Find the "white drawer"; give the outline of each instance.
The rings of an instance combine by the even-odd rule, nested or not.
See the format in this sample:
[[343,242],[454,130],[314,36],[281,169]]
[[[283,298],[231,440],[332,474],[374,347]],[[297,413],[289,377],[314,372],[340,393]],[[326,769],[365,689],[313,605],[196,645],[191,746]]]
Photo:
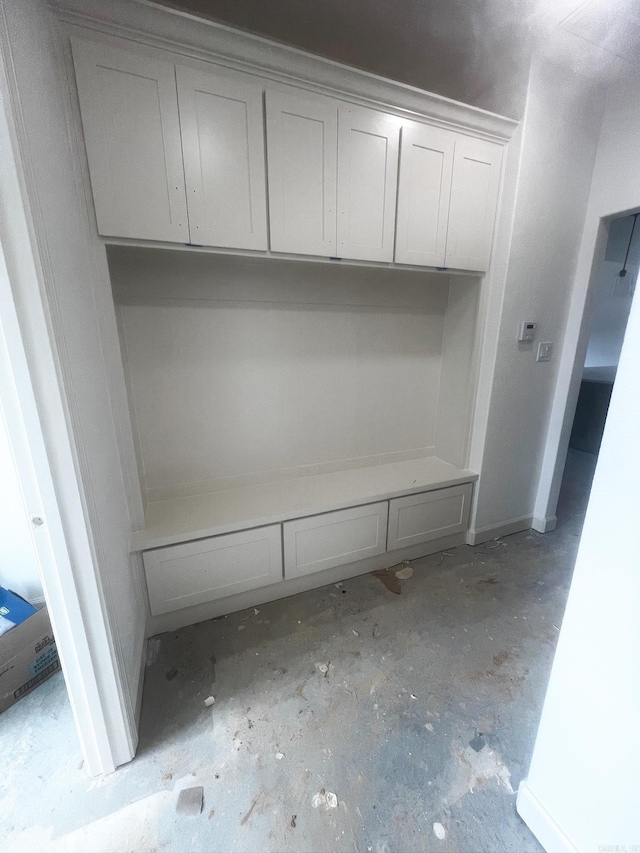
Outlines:
[[389,551],[417,544],[464,531],[468,525],[472,492],[472,483],[461,485],[395,499],[389,502],[389,522],[387,547]]
[[388,505],[386,501],[379,503],[346,509],[283,523],[284,538],[285,575],[287,579],[305,575],[333,567],[350,563],[385,552]]
[[152,615],[160,614],[282,581],[282,550],[280,525],[273,525],[143,552],[143,557]]

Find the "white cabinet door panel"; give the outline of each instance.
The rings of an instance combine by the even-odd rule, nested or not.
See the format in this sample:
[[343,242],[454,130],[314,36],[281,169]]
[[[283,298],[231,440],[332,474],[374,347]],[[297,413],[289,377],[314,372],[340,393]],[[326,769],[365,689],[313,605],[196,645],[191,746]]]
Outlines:
[[461,532],[467,530],[473,484],[464,484],[429,492],[393,499],[389,503],[389,524],[387,550],[402,548]]
[[445,265],[451,268],[487,271],[490,260],[500,181],[502,158],[502,145],[468,137],[457,137],[455,145],[455,150]]
[[282,553],[280,524],[264,527],[156,549],[144,552],[143,558],[152,614],[156,615],[282,581]]
[[90,42],[73,40],[73,54],[85,141],[99,233],[103,235],[163,241],[188,242],[189,236],[174,63]]
[[298,577],[333,567],[347,564],[372,556],[384,553],[386,549],[386,533],[388,510],[387,502],[372,504],[300,519],[283,523],[285,565],[285,578]]
[[191,242],[199,244],[235,248],[267,250],[264,134],[263,123],[262,88],[210,73],[179,66],[176,69]]
[[266,92],[267,123],[267,151],[271,248],[273,251],[334,257],[336,249],[337,106],[327,99],[314,100],[278,92]]
[[338,140],[338,242],[337,253],[340,257],[375,261],[392,262],[393,255],[398,158],[399,124],[383,113],[365,109],[341,107],[339,111]]
[[411,125],[402,128],[396,237],[395,261],[401,263],[439,267],[444,267],[455,138],[453,133],[424,125]]

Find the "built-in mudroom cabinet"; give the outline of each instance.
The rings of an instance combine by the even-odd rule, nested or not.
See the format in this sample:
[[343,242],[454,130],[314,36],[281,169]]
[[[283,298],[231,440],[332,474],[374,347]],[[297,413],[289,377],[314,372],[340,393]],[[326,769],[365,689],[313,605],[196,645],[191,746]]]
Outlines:
[[468,468],[483,320],[479,306],[483,274],[489,269],[507,144],[515,124],[509,120],[225,30],[202,25],[198,45],[176,36],[175,43],[61,14],[87,201],[95,215],[96,241],[107,254],[135,459],[130,472],[134,496],[144,510],[131,538],[131,550],[142,557],[154,630],[183,625],[464,543],[475,483],[480,472]]

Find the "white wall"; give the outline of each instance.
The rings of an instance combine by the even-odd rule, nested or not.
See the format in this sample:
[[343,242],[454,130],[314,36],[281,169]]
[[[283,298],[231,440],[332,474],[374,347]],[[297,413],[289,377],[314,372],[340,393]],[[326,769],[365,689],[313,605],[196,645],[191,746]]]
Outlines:
[[587,348],[597,286],[601,273],[607,239],[608,224],[606,218],[640,209],[640,160],[638,156],[638,141],[640,137],[640,77],[631,75],[608,90],[576,271],[572,299],[550,422],[535,511],[536,516],[542,518],[554,517]]
[[0,586],[10,589],[37,606],[44,604],[44,599],[37,558],[31,533],[31,529],[5,424],[2,410],[0,408]]
[[619,358],[634,291],[634,287],[640,267],[636,264],[627,264],[628,275],[622,279],[618,276],[621,268],[620,262],[605,261],[602,265],[594,297],[593,317],[585,363],[585,367],[617,366]]
[[637,388],[640,371],[640,297],[634,300],[613,392],[570,591],[528,777],[517,798],[520,813],[548,851],[640,850],[640,780],[640,739],[636,736],[640,701],[640,637],[637,626],[640,597],[640,551],[635,533],[640,515],[640,455],[637,444],[640,433],[640,395]]
[[[482,465],[475,515],[472,519],[471,541],[480,541],[503,532],[530,527],[557,373],[558,356],[562,341],[589,191],[601,116],[602,100],[600,91],[568,69],[537,58],[532,64],[522,136],[522,146],[513,224],[488,413],[481,446],[475,448],[471,464]],[[538,322],[538,340],[555,342],[555,356],[550,363],[536,363],[534,345],[517,343],[517,328],[521,319]],[[489,323],[495,321],[489,311]]]
[[110,266],[119,309],[123,350],[143,484],[148,500],[158,500],[268,480],[429,455],[434,452],[444,321],[448,295],[448,277],[426,273],[168,251],[110,249]]
[[[22,199],[32,232],[20,233],[18,211],[5,215],[6,261],[27,355],[73,571],[72,581],[67,576],[64,597],[74,605],[74,630],[82,633],[92,656],[86,684],[74,682],[72,690],[81,693],[95,677],[101,701],[92,705],[92,722],[101,733],[100,762],[90,760],[91,772],[107,772],[132,757],[136,741],[136,706],[140,691],[147,614],[139,572],[129,553],[132,507],[123,465],[127,437],[117,416],[120,404],[118,386],[126,405],[121,363],[112,357],[118,353],[118,339],[104,247],[93,238],[70,121],[69,107],[64,88],[64,67],[54,37],[55,23],[44,0],[1,0],[0,35],[9,84],[3,94],[15,125],[17,157],[24,182]],[[33,262],[31,239],[37,242],[36,260],[37,278],[27,268],[26,253]]]
[[[640,268],[640,225],[635,226],[632,236],[633,218],[628,216],[611,221],[604,262],[601,268],[594,297],[593,315],[585,363],[585,367],[617,366],[619,358],[636,282]],[[619,274],[625,261],[628,249],[627,275],[621,278]]]

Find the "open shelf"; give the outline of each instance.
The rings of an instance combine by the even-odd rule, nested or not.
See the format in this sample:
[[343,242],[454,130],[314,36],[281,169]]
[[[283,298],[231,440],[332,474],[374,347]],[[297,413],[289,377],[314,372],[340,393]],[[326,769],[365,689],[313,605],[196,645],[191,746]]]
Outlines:
[[431,457],[367,467],[361,467],[324,474],[176,499],[152,502],[147,506],[145,530],[132,534],[132,550],[139,551],[274,523],[406,495],[427,491],[477,480],[478,475],[471,471],[458,468],[436,457]]

